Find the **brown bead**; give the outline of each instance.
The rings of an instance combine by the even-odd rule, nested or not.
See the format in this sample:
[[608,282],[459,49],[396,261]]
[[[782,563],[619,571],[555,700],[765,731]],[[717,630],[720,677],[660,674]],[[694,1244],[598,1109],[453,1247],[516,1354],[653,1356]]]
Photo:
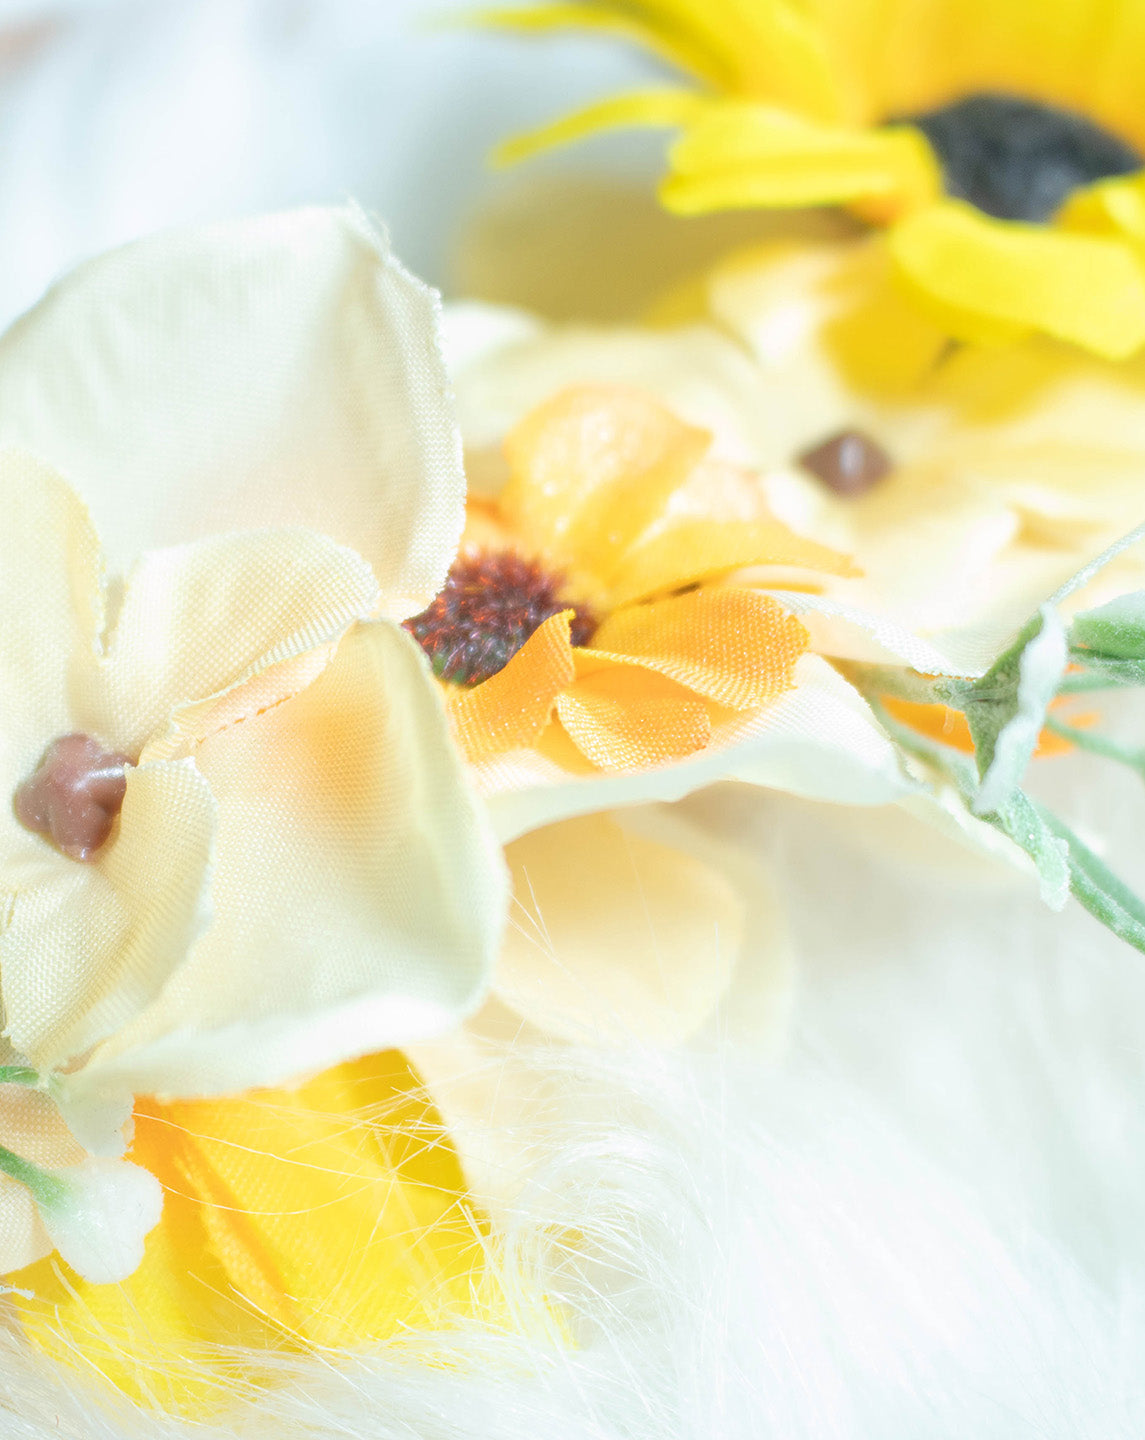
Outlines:
[[815,476],[832,491],[842,496],[853,497],[865,494],[894,469],[890,456],[875,440],[860,430],[844,430],[798,456],[798,463]]
[[17,789],[14,800],[15,815],[24,826],[48,839],[70,859],[89,861],[108,839],[125,797],[127,756],[108,751],[93,737],[78,733],[62,736],[52,743],[34,774]]

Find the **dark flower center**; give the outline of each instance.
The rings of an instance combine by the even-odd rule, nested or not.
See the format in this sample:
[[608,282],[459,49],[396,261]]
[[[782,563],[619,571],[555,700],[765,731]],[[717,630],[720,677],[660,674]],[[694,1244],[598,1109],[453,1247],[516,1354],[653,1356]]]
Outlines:
[[1048,221],[1074,189],[1102,179],[1140,170],[1145,162],[1136,150],[1080,113],[1007,94],[979,93],[919,115],[901,117],[924,132],[942,162],[946,191],[997,218],[1038,223]]
[[574,645],[585,645],[597,624],[586,606],[570,602],[560,594],[564,578],[511,551],[482,551],[457,558],[449,572],[444,588],[425,611],[403,623],[430,657],[436,675],[454,683],[474,686],[500,671],[544,621],[565,610],[575,610],[570,634]]
[[125,797],[127,756],[109,751],[92,736],[76,733],[60,737],[49,747],[35,773],[16,790],[14,806],[17,819],[27,828],[47,838],[70,859],[90,861],[109,838]]

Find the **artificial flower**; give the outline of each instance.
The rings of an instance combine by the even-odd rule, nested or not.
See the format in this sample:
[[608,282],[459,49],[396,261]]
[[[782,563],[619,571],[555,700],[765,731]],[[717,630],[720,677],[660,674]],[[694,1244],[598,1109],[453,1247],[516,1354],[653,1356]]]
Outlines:
[[[87,514],[69,486],[37,462],[9,453],[0,460],[6,549],[0,606],[9,618],[0,645],[4,682],[2,784],[15,801],[0,823],[0,884],[5,898],[0,963],[7,1040],[91,1151],[116,1151],[133,1094],[206,1097],[282,1081],[361,1053],[446,1028],[480,997],[499,940],[503,903],[500,859],[463,777],[422,657],[397,625],[367,619],[378,608],[378,584],[363,559],[325,537],[298,529],[235,534],[149,554],[113,592],[102,581],[99,547]],[[22,1262],[4,1254],[0,1269]]]
[[1023,0],[980,6],[954,0],[928,5],[798,4],[791,0],[760,0],[751,6],[713,0],[589,0],[486,12],[496,23],[536,34],[565,26],[601,29],[637,40],[699,81],[701,89],[655,88],[609,99],[503,148],[508,158],[620,124],[667,125],[679,128],[660,195],[664,204],[682,215],[724,208],[844,205],[889,229],[888,244],[899,281],[951,334],[968,339],[1003,339],[1040,331],[1113,359],[1125,359],[1145,345],[1145,267],[1141,255],[1145,127],[1136,91],[1143,43],[1138,4],[1123,0],[1098,17],[1082,6],[1040,6]]
[[[978,674],[1043,600],[1083,565],[1142,519],[1140,472],[1145,456],[1140,421],[1145,371],[1140,361],[1112,363],[1036,336],[1007,348],[947,346],[940,331],[888,289],[886,255],[870,238],[766,243],[731,256],[664,305],[672,324],[616,327],[553,326],[515,312],[465,306],[450,314],[460,415],[474,473],[492,476],[498,434],[507,433],[549,390],[591,379],[641,385],[688,420],[712,431],[716,457],[758,472],[758,503],[796,532],[852,556],[861,575],[829,579],[828,595],[837,605],[880,617],[934,646],[936,670]],[[815,469],[817,450],[843,435],[881,455],[884,468],[860,491],[840,489]],[[1127,550],[1066,608],[1087,604],[1141,584],[1144,549]],[[853,623],[803,612],[819,649],[873,659]]]
[[706,460],[711,435],[683,423],[643,392],[586,386],[559,394],[525,418],[506,439],[509,479],[493,503],[473,502],[471,522],[445,588],[426,611],[406,622],[452,690],[450,713],[463,750],[475,766],[511,751],[536,748],[570,771],[620,772],[669,763],[719,743],[715,729],[728,713],[754,713],[793,687],[795,663],[807,648],[806,632],[775,601],[753,588],[714,583],[747,566],[840,574],[851,570],[847,560],[771,521],[745,518],[737,492],[751,487],[750,477]]
[[[73,474],[121,564],[144,548],[242,524],[305,523],[362,553],[382,582],[384,612],[403,621],[423,610],[441,589],[462,532],[465,482],[434,297],[400,268],[380,235],[355,211],[316,210],[149,239],[81,266],[0,340],[0,438],[31,446]],[[894,752],[857,695],[817,654],[802,654],[795,664],[795,686],[739,716],[747,732],[741,745],[709,744],[671,763],[604,772],[573,751],[571,769],[527,748],[504,752],[471,767],[471,779],[483,787],[493,823],[523,884],[530,832],[579,815],[649,801],[673,800],[702,785],[740,774],[816,796],[878,803],[911,789]],[[592,881],[578,859],[584,904],[599,892],[604,914],[617,904],[603,863]],[[648,888],[665,897],[683,882],[670,844],[643,850],[640,865],[675,866],[673,882]],[[723,973],[702,948],[670,952],[698,978]],[[713,706],[680,687],[700,741],[712,722]],[[697,901],[723,892],[696,861],[689,889]],[[664,995],[647,994],[651,1030],[664,1030]],[[646,688],[678,685],[641,664],[631,670]],[[734,912],[722,913],[706,932],[732,934],[739,924]],[[697,449],[696,430],[672,421],[665,430]],[[473,469],[470,528],[478,524],[480,478]],[[724,498],[752,481],[721,472]],[[569,858],[581,854],[583,830],[566,834]],[[666,943],[678,928],[666,918],[656,931]],[[551,854],[557,837],[537,841]],[[801,542],[803,555],[826,554]]]

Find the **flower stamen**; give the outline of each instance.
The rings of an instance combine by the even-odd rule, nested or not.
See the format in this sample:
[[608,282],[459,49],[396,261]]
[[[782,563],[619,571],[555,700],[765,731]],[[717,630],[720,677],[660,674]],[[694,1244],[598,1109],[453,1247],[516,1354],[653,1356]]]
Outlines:
[[476,685],[498,673],[546,620],[566,610],[575,611],[570,633],[574,645],[585,645],[597,625],[587,606],[565,599],[561,592],[564,576],[510,550],[498,551],[483,550],[459,556],[451,567],[444,588],[425,611],[403,623],[430,658],[438,677],[459,685]]

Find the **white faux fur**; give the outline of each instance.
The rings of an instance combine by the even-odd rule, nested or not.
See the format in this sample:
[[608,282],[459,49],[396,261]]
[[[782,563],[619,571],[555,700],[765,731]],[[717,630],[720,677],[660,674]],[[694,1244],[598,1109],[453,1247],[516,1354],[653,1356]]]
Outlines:
[[[686,801],[691,817],[770,856],[790,897],[803,974],[792,1035],[783,1056],[764,1060],[737,1027],[737,998],[687,1053],[508,1050],[496,1063],[536,1074],[549,1098],[528,1135],[532,1166],[503,1243],[506,1275],[533,1274],[568,1308],[572,1341],[465,1334],[411,1342],[368,1356],[325,1354],[306,1364],[285,1364],[272,1392],[241,1401],[213,1427],[103,1409],[6,1340],[0,1411],[2,1440],[649,1440],[996,1440],[1139,1437],[1145,1432],[1145,1126],[1145,961],[1073,909],[1058,919],[1042,911],[1027,881],[999,875],[898,814],[846,812],[730,788]],[[1124,774],[1071,759],[1044,773],[1082,823],[1099,816],[1137,834],[1145,800]]]

